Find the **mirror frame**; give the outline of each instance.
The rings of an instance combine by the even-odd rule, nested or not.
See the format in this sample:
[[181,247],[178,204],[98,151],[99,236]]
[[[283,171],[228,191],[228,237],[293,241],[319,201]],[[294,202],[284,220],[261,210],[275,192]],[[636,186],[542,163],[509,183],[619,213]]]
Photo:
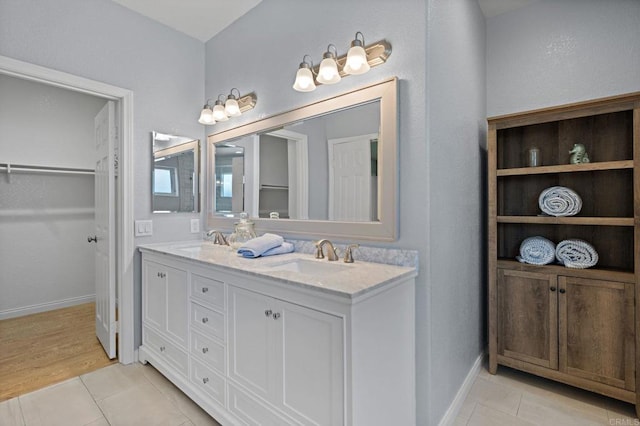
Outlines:
[[396,241],[397,237],[398,127],[398,109],[397,76],[393,78],[323,100],[308,105],[214,134],[208,136],[207,141],[208,160],[206,189],[207,197],[207,224],[210,229],[233,229],[233,224],[239,219],[217,216],[213,210],[213,202],[215,195],[214,175],[215,171],[215,150],[213,144],[253,134],[267,132],[304,119],[315,117],[376,100],[380,100],[380,124],[378,170],[378,222],[344,222],[340,221],[252,218],[258,231],[263,232],[281,233],[290,236],[321,238],[334,238],[340,240]]

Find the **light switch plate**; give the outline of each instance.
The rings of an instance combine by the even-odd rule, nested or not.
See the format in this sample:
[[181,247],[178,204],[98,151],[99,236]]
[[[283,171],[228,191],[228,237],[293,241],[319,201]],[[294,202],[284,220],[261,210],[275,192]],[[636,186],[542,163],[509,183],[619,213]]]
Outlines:
[[199,233],[200,231],[200,220],[198,219],[191,219],[190,226],[191,233]]
[[150,236],[154,233],[153,232],[152,220],[136,220],[134,225],[135,231],[135,236]]

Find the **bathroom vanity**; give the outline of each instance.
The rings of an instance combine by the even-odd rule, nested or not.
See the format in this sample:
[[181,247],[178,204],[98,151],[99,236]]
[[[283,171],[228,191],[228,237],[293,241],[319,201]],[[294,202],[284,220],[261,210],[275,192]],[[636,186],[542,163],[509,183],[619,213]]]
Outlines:
[[353,264],[314,259],[313,255],[297,253],[253,259],[239,257],[227,247],[192,241],[188,243],[151,244],[142,246],[142,345],[139,349],[139,360],[152,365],[219,422],[224,425],[415,425],[415,268],[403,267],[357,261]]

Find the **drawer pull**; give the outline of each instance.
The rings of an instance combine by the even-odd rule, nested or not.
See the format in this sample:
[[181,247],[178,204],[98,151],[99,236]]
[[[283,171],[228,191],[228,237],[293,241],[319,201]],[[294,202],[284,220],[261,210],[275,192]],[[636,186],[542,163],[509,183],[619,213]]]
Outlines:
[[158,272],[157,275],[158,277],[162,278],[166,277],[166,273],[160,272]]
[[207,293],[209,291],[208,287],[203,287],[202,289],[202,293]]
[[276,312],[276,313],[273,314],[273,319],[276,320],[280,318],[281,314]]
[[210,380],[206,377],[202,379],[203,383],[203,384],[207,384],[209,381]]
[[265,316],[269,317],[270,316],[271,316],[273,312],[271,311],[273,310],[265,310]]
[[204,324],[208,323],[209,319],[207,317],[203,317],[205,318],[201,318],[203,319],[201,320],[203,324]]
[[203,347],[202,349],[202,353],[205,354],[207,353],[209,349],[207,347]]

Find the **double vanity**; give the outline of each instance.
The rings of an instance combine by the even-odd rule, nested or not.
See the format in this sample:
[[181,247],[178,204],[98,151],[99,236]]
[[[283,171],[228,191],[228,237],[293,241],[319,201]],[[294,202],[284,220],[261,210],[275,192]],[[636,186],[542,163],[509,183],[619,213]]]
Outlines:
[[414,298],[416,269],[412,268],[357,261],[353,263],[315,259],[311,254],[296,253],[253,259],[239,257],[226,246],[216,246],[209,242],[146,244],[139,247],[142,254],[142,315],[143,337],[138,359],[152,365],[219,422],[224,425],[415,425],[415,315]]

